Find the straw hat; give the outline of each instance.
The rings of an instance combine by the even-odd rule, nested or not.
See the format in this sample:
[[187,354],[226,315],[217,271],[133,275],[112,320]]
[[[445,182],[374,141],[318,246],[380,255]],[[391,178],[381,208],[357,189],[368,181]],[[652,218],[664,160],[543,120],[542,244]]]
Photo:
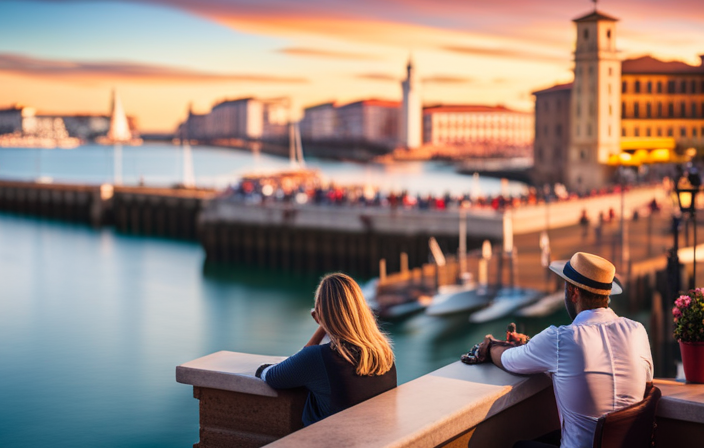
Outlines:
[[574,285],[596,294],[607,295],[615,295],[622,293],[622,288],[614,281],[615,273],[615,268],[613,264],[607,260],[598,256],[591,254],[577,251],[569,261],[557,261],[550,264],[550,269],[566,281]]

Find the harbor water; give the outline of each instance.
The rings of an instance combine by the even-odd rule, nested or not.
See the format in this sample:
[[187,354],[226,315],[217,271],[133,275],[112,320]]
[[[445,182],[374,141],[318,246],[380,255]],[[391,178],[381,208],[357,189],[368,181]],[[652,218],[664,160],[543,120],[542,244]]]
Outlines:
[[[228,264],[208,265],[199,243],[123,235],[111,230],[0,213],[0,446],[45,447],[189,447],[198,440],[198,402],[192,397],[192,388],[175,382],[175,366],[220,350],[288,356],[302,347],[316,327],[309,313],[320,274],[309,276]],[[454,361],[488,333],[502,336],[511,317],[480,325],[469,324],[467,314],[439,318],[418,314],[401,321],[381,323],[393,342],[401,384]],[[4,178],[51,177],[60,180],[102,183],[110,181],[112,153],[100,147],[69,151],[25,150],[0,150],[0,175]],[[168,146],[124,149],[124,182],[136,183],[141,175],[149,182],[173,183],[179,180],[179,152]],[[194,165],[199,183],[234,177],[241,166],[222,162],[245,155],[216,149],[194,150]],[[531,335],[552,324],[557,325],[569,322],[565,310],[543,318],[517,320],[519,329]],[[409,176],[418,185],[430,185],[442,167],[421,165],[421,175]],[[323,171],[342,174],[356,169],[362,176],[367,167],[319,162]]]

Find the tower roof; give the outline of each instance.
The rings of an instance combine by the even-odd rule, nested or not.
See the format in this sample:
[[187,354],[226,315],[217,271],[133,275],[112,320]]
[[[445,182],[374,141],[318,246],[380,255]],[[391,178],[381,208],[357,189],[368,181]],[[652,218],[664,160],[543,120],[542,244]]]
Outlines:
[[614,22],[620,20],[618,19],[603,13],[597,10],[596,10],[586,15],[573,19],[573,22],[578,23],[582,22],[601,21],[612,21]]

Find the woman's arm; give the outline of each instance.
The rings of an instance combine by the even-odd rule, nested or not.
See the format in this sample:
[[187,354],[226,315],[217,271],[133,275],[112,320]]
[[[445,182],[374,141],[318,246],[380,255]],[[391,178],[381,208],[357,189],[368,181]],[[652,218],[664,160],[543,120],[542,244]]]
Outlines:
[[304,347],[314,346],[315,345],[319,345],[326,334],[325,330],[320,326],[319,326],[314,333],[308,342]]

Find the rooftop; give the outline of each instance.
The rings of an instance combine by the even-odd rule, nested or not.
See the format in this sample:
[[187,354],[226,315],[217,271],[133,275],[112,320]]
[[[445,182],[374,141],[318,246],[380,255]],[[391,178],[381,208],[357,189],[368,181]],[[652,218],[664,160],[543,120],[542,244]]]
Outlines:
[[437,105],[423,108],[423,114],[426,114],[452,112],[500,112],[521,113],[525,112],[516,111],[508,108],[502,105],[493,106],[487,105]]
[[613,17],[603,13],[595,9],[594,11],[588,14],[578,18],[572,20],[577,23],[581,22],[600,21],[618,21],[619,19]]
[[560,91],[568,91],[572,89],[573,84],[571,81],[570,83],[558,84],[551,87],[545,89],[532,92],[533,95],[535,95]]
[[702,64],[698,66],[693,66],[681,61],[663,61],[648,55],[637,58],[622,61],[622,74],[698,74],[704,74],[704,55],[701,55],[702,59]]
[[346,104],[339,107],[342,108],[351,107],[360,105],[363,106],[372,106],[393,108],[397,108],[401,106],[401,102],[397,101],[386,100],[374,99],[366,99]]

